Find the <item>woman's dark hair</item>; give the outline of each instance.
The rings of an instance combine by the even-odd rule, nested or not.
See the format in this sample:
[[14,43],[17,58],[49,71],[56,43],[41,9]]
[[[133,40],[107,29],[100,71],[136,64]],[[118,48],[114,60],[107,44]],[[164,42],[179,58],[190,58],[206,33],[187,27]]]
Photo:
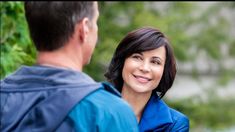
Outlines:
[[60,1],[54,2],[56,1],[50,2],[37,2],[31,1],[29,2],[25,2],[25,14],[28,25],[30,32],[31,37],[38,51],[52,51],[58,49],[64,45],[69,39],[73,34],[74,32],[75,25],[84,18],[87,17],[91,20],[93,19],[95,11],[94,8],[94,2],[91,1],[87,2],[82,1],[72,2],[64,2]]
[[164,46],[166,50],[166,60],[164,68],[164,71],[161,80],[158,85],[153,91],[154,95],[156,93],[161,99],[165,94],[171,87],[174,81],[176,73],[176,65],[174,55],[173,56],[173,51],[169,43],[169,42],[163,33],[157,29],[149,27],[145,27],[133,31],[127,34],[124,38],[119,44],[114,54],[105,76],[109,82],[113,84],[117,89],[120,93],[121,92],[123,85],[122,71],[124,66],[125,59],[132,55],[134,53],[138,53],[146,51],[151,50]]

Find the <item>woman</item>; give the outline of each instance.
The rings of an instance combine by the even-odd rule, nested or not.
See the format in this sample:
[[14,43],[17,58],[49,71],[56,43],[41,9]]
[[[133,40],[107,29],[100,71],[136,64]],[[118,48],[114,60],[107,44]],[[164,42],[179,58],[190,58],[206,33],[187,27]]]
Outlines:
[[187,117],[183,114],[167,106],[161,98],[165,95],[165,94],[171,87],[173,83],[176,73],[176,66],[174,57],[173,52],[170,46],[169,42],[162,32],[157,29],[149,27],[138,29],[127,34],[127,36],[121,41],[116,50],[113,57],[107,72],[105,76],[117,89],[122,95],[122,96],[132,107],[139,123],[139,129],[141,132],[146,131],[152,131],[156,132],[160,131],[169,132],[185,132],[189,131],[189,121]]

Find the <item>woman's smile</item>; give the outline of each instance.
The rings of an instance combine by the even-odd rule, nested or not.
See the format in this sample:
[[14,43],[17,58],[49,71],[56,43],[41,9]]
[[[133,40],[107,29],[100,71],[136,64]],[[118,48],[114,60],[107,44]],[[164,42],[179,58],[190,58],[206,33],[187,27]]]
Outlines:
[[143,76],[139,75],[134,75],[133,73],[134,78],[138,81],[136,82],[143,83],[147,83],[152,80],[153,79],[151,79],[148,77]]

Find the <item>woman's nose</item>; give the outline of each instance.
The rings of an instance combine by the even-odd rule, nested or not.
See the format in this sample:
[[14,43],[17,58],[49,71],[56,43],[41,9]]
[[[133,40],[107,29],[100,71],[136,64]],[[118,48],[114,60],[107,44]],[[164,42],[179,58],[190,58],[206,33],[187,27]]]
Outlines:
[[150,70],[150,66],[148,62],[146,62],[142,61],[144,62],[140,65],[139,69],[143,72],[149,72]]

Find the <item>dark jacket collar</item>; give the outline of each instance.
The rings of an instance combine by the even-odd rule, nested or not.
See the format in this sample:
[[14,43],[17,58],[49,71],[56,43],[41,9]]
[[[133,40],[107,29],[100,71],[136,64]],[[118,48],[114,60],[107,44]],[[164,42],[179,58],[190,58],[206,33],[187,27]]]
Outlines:
[[173,123],[172,117],[170,112],[170,108],[165,104],[163,100],[161,100],[158,96],[154,95],[152,95],[144,109],[142,117],[140,121],[139,126],[140,131],[147,131],[152,130],[159,131],[163,130],[169,125],[172,123]]

